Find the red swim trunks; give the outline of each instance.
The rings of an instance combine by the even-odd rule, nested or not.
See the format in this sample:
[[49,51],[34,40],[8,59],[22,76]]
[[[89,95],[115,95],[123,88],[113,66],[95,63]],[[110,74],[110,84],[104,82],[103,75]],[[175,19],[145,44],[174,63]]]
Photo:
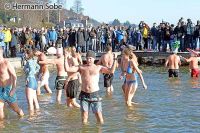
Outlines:
[[191,73],[191,77],[198,77],[199,75],[199,69],[197,67],[196,69],[192,69]]

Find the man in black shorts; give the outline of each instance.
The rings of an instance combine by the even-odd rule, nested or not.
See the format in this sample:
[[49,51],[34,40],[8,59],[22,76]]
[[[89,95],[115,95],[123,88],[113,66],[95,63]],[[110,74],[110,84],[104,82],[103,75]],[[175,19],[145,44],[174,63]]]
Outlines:
[[[97,65],[101,65],[106,67],[111,68],[114,61],[114,56],[113,56],[114,54],[112,52],[112,47],[108,45],[108,47],[107,45],[105,49],[106,53],[107,54],[102,55],[101,57],[97,63]],[[113,82],[113,74],[104,74],[104,87],[106,87],[108,95],[109,94],[113,92],[112,80]]]
[[177,49],[173,51],[173,54],[168,57],[165,63],[165,67],[168,67],[169,78],[174,77],[178,77],[179,69],[179,65],[181,65],[180,57],[177,55],[178,50]]

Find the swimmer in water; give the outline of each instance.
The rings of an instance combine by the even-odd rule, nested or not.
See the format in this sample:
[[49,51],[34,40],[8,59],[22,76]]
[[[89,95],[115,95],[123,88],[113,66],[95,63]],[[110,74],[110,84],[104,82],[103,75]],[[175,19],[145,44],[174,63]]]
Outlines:
[[25,67],[24,65],[24,69],[26,76],[26,97],[28,102],[29,112],[31,117],[33,115],[35,110],[39,110],[39,105],[36,92],[38,85],[37,86],[37,81],[35,76],[39,71],[40,67],[37,63],[37,60],[34,60],[34,55],[32,50],[28,50],[26,51],[26,55],[27,61]]
[[144,89],[147,89],[147,85],[146,85],[144,80],[143,78],[142,71],[138,68],[138,64],[137,59],[135,55],[132,50],[133,49],[127,48],[126,47],[123,51],[123,58],[127,59],[128,60],[121,63],[123,63],[121,67],[122,71],[123,69],[121,76],[125,76],[125,79],[123,87],[125,97],[125,101],[127,105],[128,106],[132,106],[132,99],[134,96],[138,86],[138,83],[137,78],[139,74],[139,76],[142,82]]
[[19,116],[23,116],[24,114],[22,110],[23,109],[20,109],[17,103],[16,92],[16,85],[17,77],[15,71],[15,70],[12,66],[9,61],[3,58],[3,50],[0,46],[0,120],[4,119],[4,105],[6,101],[14,112],[15,111]]
[[[102,124],[104,123],[102,111],[101,99],[99,95],[99,77],[100,73],[114,73],[116,66],[116,60],[118,59],[115,59],[111,68],[105,67],[100,65],[96,65],[94,64],[95,58],[95,53],[92,51],[88,51],[86,55],[86,58],[87,64],[82,65],[78,66],[72,66],[71,68],[66,60],[65,64],[65,68],[66,72],[71,72],[75,73],[78,72],[80,73],[82,82],[81,87],[81,92],[79,96],[82,119],[83,124],[87,124],[88,120],[88,117],[89,109],[92,108],[92,110],[96,117],[97,121],[98,122]],[[69,55],[65,54],[65,58],[68,58]]]

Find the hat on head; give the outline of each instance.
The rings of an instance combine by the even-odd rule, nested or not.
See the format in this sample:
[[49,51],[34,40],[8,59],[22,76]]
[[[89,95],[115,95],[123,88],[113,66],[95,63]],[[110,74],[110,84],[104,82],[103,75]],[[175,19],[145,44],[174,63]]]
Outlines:
[[86,57],[89,57],[96,58],[95,54],[96,53],[92,51],[88,51],[86,54]]
[[176,54],[178,53],[178,50],[180,46],[180,41],[176,41],[173,43],[173,47],[172,47],[173,49],[173,53]]

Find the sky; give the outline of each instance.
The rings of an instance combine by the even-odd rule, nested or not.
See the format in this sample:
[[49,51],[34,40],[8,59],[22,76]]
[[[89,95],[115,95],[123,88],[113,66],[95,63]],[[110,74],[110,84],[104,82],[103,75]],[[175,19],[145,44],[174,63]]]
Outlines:
[[[142,20],[151,25],[155,22],[159,24],[162,20],[175,24],[177,24],[177,22],[182,16],[186,22],[187,18],[191,18],[196,25],[196,21],[200,19],[200,0],[82,0],[82,6],[84,10],[83,14],[95,19],[100,22],[105,22],[107,23],[119,18],[120,22],[124,22],[128,20],[129,22],[137,24]],[[68,9],[73,6],[74,2],[74,0],[67,0],[66,4]]]

